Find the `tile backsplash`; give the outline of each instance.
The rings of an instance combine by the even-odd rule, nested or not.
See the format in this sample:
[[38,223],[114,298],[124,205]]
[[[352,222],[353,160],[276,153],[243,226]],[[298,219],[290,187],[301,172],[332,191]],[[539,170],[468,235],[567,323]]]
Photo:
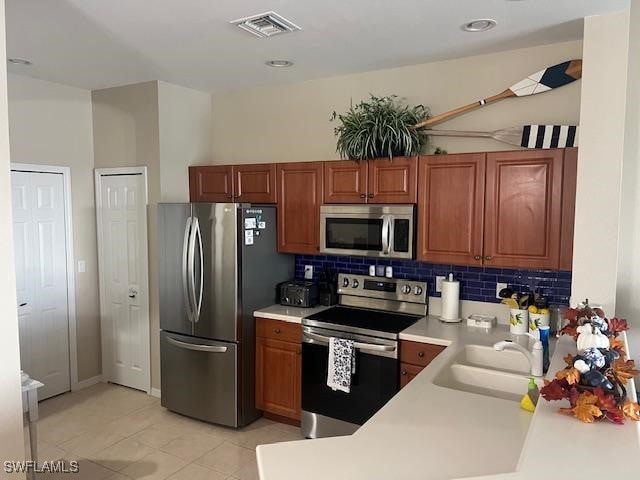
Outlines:
[[369,265],[392,265],[394,278],[418,280],[428,282],[428,296],[441,296],[435,290],[435,277],[452,273],[456,279],[460,281],[460,298],[466,300],[499,303],[500,299],[495,298],[496,282],[506,283],[516,291],[537,291],[547,298],[551,305],[569,305],[571,290],[571,272],[565,271],[530,270],[432,264],[409,260],[392,260],[347,256],[319,255],[296,255],[295,266],[296,278],[304,279],[304,265],[312,265],[314,269],[314,278],[317,278],[323,267],[330,267],[340,273],[350,273],[368,275]]

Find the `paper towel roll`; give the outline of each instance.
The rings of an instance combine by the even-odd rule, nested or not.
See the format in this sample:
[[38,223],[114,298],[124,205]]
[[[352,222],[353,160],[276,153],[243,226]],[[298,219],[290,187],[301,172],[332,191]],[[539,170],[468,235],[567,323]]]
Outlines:
[[461,321],[459,314],[459,288],[460,286],[459,281],[446,279],[442,281],[442,311],[440,319],[445,322],[457,322]]

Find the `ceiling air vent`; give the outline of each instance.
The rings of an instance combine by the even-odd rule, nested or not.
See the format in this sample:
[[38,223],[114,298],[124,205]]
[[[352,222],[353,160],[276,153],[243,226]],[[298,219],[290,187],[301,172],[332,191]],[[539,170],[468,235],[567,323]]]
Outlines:
[[264,13],[231,21],[230,23],[261,38],[271,37],[279,34],[291,32],[302,29],[294,23],[273,12]]

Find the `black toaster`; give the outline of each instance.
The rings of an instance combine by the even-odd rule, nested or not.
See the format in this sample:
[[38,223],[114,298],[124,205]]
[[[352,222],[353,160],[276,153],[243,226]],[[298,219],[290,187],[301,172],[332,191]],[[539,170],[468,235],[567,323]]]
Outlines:
[[289,281],[279,284],[279,297],[281,305],[301,307],[315,307],[318,301],[318,288],[316,284],[310,281]]

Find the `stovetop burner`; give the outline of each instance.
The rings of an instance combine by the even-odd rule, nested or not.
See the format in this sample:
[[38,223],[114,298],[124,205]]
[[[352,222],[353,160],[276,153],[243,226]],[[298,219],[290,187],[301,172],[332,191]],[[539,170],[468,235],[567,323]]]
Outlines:
[[422,316],[405,314],[369,309],[340,306],[336,306],[312,315],[303,320],[303,325],[307,319],[316,323],[320,322],[326,326],[333,325],[344,326],[369,331],[375,335],[375,332],[385,332],[391,334],[396,335],[416,322]]

